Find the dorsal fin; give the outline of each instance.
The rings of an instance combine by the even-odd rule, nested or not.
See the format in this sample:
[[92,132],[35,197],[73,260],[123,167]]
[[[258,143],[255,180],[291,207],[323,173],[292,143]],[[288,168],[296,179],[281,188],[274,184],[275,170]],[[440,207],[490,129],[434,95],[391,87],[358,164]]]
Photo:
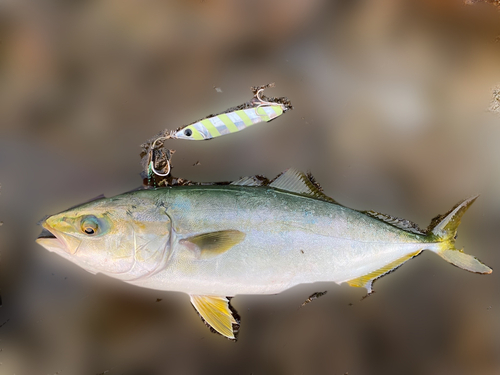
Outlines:
[[418,227],[418,225],[408,220],[395,217],[385,214],[380,213],[373,211],[361,211],[367,215],[373,217],[389,224],[403,230],[411,232],[417,234],[424,235],[426,234],[423,230]]
[[307,175],[292,168],[290,168],[275,178],[269,185],[271,187],[296,193],[306,195],[329,202],[336,203],[333,199],[325,195]]
[[260,186],[264,186],[268,184],[269,183],[268,179],[264,177],[259,175],[254,175],[256,176],[251,176],[243,177],[240,179],[236,181],[231,182],[230,185],[245,186],[253,186],[251,187]]

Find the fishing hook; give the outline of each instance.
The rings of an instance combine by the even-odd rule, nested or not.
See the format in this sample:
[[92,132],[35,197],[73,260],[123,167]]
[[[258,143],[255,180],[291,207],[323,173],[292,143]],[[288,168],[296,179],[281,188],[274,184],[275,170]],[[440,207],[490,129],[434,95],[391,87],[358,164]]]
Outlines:
[[262,114],[260,114],[258,113],[258,109],[264,106],[269,106],[276,105],[276,103],[274,103],[267,101],[263,100],[260,95],[264,90],[264,88],[261,88],[256,92],[255,97],[259,102],[259,103],[255,109],[255,112],[258,116],[263,117],[261,116],[266,116],[266,113]]
[[169,137],[158,137],[152,144],[150,148],[149,155],[149,167],[153,173],[157,175],[157,176],[164,177],[169,175],[171,170],[170,162],[168,158],[166,160],[167,165],[168,169],[166,173],[161,173],[156,170],[154,166],[154,151],[156,142],[160,140],[165,140],[171,138]]

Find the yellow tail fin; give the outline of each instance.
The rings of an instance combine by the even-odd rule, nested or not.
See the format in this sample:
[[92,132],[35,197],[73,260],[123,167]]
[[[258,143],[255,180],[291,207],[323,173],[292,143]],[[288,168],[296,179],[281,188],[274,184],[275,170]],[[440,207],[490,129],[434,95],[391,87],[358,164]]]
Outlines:
[[438,217],[434,219],[428,229],[429,236],[434,237],[436,241],[441,243],[440,248],[435,252],[450,263],[460,268],[473,272],[483,274],[488,274],[492,272],[492,269],[484,264],[473,256],[463,253],[463,251],[455,248],[456,233],[462,216],[477,198],[477,196],[465,200],[456,206],[446,214]]

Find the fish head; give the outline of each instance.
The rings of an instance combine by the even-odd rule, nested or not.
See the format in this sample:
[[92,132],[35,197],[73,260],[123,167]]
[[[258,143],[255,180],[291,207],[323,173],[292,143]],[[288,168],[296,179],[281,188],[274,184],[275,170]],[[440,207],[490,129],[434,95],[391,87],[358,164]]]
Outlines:
[[156,272],[166,261],[170,252],[170,241],[171,221],[163,207],[131,199],[115,197],[110,199],[104,198],[82,205],[48,217],[41,222],[43,230],[36,242],[47,249],[58,254],[92,273],[102,273],[112,277],[128,281],[146,277]]

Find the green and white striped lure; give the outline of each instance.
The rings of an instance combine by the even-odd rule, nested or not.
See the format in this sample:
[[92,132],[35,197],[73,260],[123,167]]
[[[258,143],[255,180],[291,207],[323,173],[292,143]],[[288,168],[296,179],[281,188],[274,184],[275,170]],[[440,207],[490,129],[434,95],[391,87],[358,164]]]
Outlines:
[[207,140],[228,134],[235,133],[255,124],[263,122],[268,122],[280,116],[286,111],[292,108],[287,102],[272,101],[268,101],[261,98],[261,94],[264,88],[260,88],[255,92],[255,96],[249,104],[247,108],[241,109],[228,110],[224,113],[209,117],[178,129],[172,134],[172,138],[176,139],[199,140]]
[[243,130],[252,125],[262,122],[267,122],[283,114],[284,108],[280,104],[274,105],[263,106],[230,112],[210,117],[187,126],[179,130],[175,133],[173,138],[179,139],[200,140],[206,140],[228,134],[234,133]]
[[[163,135],[143,145],[146,148],[143,153],[143,158],[147,158],[143,164],[145,168],[144,173],[147,177],[147,186],[151,186],[156,187],[158,181],[152,182],[155,176],[162,177],[166,177],[170,175],[171,168],[170,161],[172,150],[167,150],[162,142],[169,139],[207,140],[229,134],[238,132],[258,123],[264,122],[268,122],[280,116],[285,112],[293,108],[290,102],[286,97],[276,98],[269,98],[262,95],[263,90],[268,87],[274,87],[274,83],[268,85],[252,87],[252,91],[254,96],[250,101],[239,106],[231,108],[220,114],[210,116],[194,123],[181,127],[174,131],[170,131],[166,130]],[[155,169],[160,164],[160,170]],[[156,142],[160,142],[158,147]],[[166,185],[170,184],[167,180]]]

